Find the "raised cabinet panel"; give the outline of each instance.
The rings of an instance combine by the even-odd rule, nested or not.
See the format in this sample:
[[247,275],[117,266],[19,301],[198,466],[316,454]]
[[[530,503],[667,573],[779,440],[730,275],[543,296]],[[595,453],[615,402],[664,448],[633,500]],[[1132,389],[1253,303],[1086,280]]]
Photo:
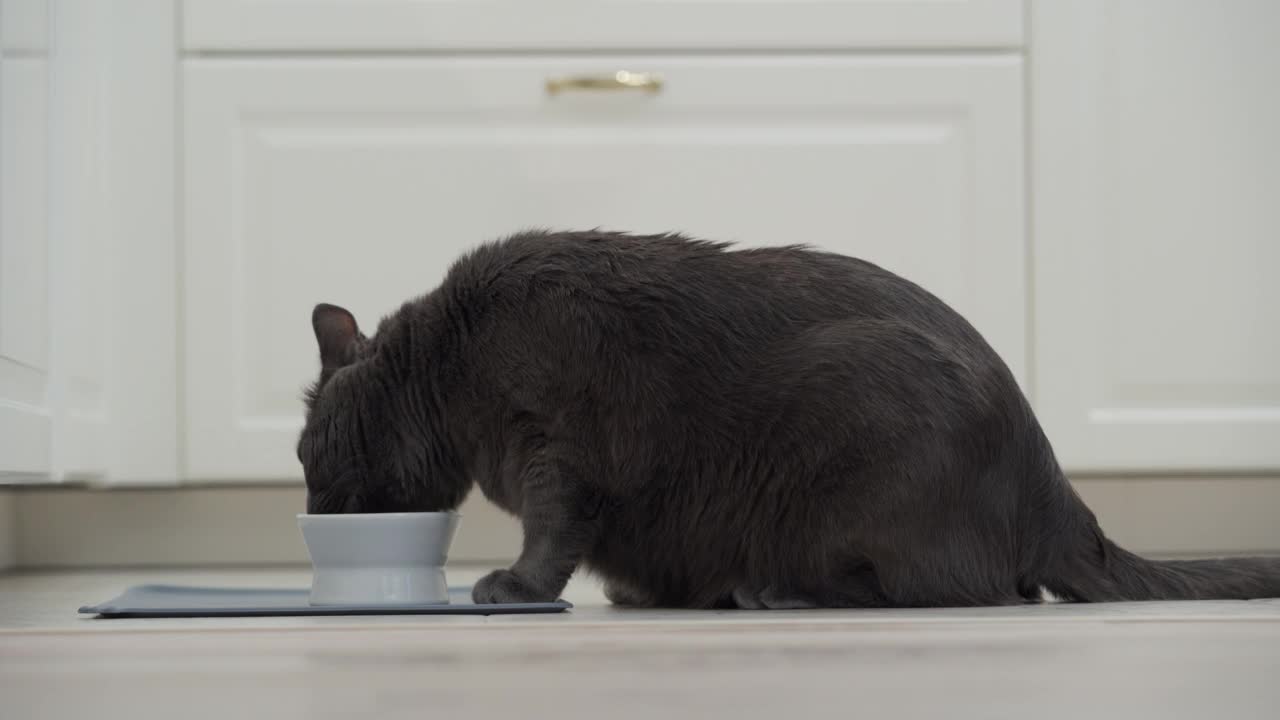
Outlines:
[[595,50],[667,48],[701,49],[836,48],[974,48],[1017,47],[1023,40],[1023,0],[684,0],[349,0],[185,0],[184,5],[184,46],[189,50],[323,50],[578,49]]
[[[634,59],[606,63],[582,59],[501,60],[189,61],[185,70],[187,475],[193,479],[299,477],[292,446],[301,423],[301,390],[318,372],[309,312],[319,300],[347,305],[368,328],[402,302],[435,287],[453,258],[478,243],[527,227],[608,228],[648,232],[675,230],[747,244],[807,243],[873,260],[925,284],[976,322],[1021,378],[1025,370],[1025,313],[1022,184],[1021,67],[1018,59]],[[662,73],[667,85],[660,94],[545,94],[546,76],[612,71],[619,67]]]
[[49,46],[50,9],[48,0],[0,0],[0,46],[10,58],[21,56],[34,57],[46,57]]
[[[47,155],[48,61],[32,37],[21,37],[6,33],[0,61],[0,483],[45,481],[50,475],[49,343],[47,194],[48,188]],[[16,8],[5,3],[3,17],[16,17]]]
[[138,263],[132,253],[111,252],[111,188],[129,184],[112,180],[107,159],[112,137],[122,129],[109,121],[107,79],[111,71],[106,34],[112,3],[55,3],[49,21],[58,30],[50,70],[51,99],[48,123],[50,135],[50,303],[51,395],[53,423],[52,453],[55,472],[61,478],[99,482],[107,478],[111,420],[107,376],[114,322],[113,309],[116,289],[137,281],[131,274],[122,274],[117,282],[112,271],[114,263]]
[[176,303],[179,278],[175,148],[176,18],[170,0],[124,0],[109,2],[49,3],[48,26],[55,32],[49,56],[48,149],[48,336],[53,475],[60,479],[115,485],[174,484],[178,481],[178,329]]
[[1213,3],[1137,0],[1121,3],[1090,1],[1033,3],[1032,110],[1036,395],[1040,416],[1063,462],[1072,470],[1274,470],[1280,467],[1280,259],[1280,133],[1280,48],[1274,33],[1280,25],[1280,3],[1240,1]]

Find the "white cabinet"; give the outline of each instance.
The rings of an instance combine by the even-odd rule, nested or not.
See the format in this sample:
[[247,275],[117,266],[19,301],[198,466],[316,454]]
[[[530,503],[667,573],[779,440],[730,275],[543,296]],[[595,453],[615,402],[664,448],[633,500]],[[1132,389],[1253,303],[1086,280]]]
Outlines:
[[296,0],[184,0],[183,46],[194,51],[279,50],[465,50],[564,49],[603,51],[650,49],[782,49],[913,48],[922,49],[1015,47],[1023,41],[1023,0],[666,0]]
[[[752,244],[806,242],[873,260],[926,285],[971,318],[1023,381],[1065,466],[1080,471],[1271,471],[1280,468],[1280,261],[1280,93],[1280,3],[1263,0],[680,0],[183,0],[116,0],[88,3],[0,0],[0,166],[0,481],[73,478],[119,483],[298,478],[292,446],[301,418],[300,390],[316,373],[308,310],[318,300],[349,304],[368,328],[404,299],[434,287],[450,260],[476,243],[529,226],[683,232]],[[661,74],[662,92],[546,93],[548,77],[609,76],[620,70]]]
[[1063,462],[1072,470],[1259,470],[1280,468],[1280,201],[1280,42],[1280,2],[1199,2],[1075,0],[1032,5],[1032,155],[1033,159],[1035,392],[1039,414]]
[[[198,59],[185,62],[185,319],[187,476],[198,479],[296,478],[301,474],[292,449],[301,421],[301,389],[318,371],[308,312],[318,300],[348,305],[368,328],[402,301],[435,287],[451,259],[476,243],[528,226],[672,231],[752,244],[807,242],[875,261],[919,281],[968,315],[1022,377],[1025,370],[1025,319],[1021,59],[1008,57],[725,57],[338,59]],[[666,84],[660,93],[546,93],[546,78],[580,74],[610,74],[620,69],[660,73]]]
[[45,15],[39,5],[6,1],[0,4],[0,482],[45,480],[51,471],[51,419],[48,386],[49,373],[48,232],[47,193],[48,188],[47,131],[49,74],[45,34],[47,25]]
[[175,483],[178,463],[177,252],[174,139],[176,20],[170,0],[49,4],[41,0],[0,0],[0,35],[4,40],[0,71],[0,295],[0,482],[80,480],[104,483]]

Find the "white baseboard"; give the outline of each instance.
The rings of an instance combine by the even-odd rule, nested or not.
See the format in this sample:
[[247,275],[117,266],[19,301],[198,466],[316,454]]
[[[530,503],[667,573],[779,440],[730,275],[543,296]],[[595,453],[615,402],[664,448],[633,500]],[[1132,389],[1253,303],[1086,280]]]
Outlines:
[[[67,488],[23,489],[0,501],[0,543],[6,508],[16,519],[10,559],[22,567],[185,566],[301,564],[308,561],[293,518],[303,505],[303,489],[291,486],[242,486],[159,489],[96,490]],[[1130,550],[1157,556],[1280,553],[1280,477],[1113,478],[1081,478],[1073,481],[1110,536]],[[476,493],[462,509],[464,517],[450,561],[495,564],[507,562],[518,552],[521,535],[518,525]]]
[[[144,488],[99,490],[78,488],[24,489],[17,494],[18,563],[25,568],[128,566],[185,566],[305,564],[309,561],[294,518],[305,506],[305,490],[296,486],[240,486],[232,487]],[[506,562],[519,550],[521,535],[518,525],[476,494],[460,510],[464,517],[450,555],[450,561]]]
[[16,505],[13,494],[6,491],[0,490],[0,573],[17,565],[17,546]]
[[1280,554],[1280,476],[1230,477],[1093,477],[1073,479],[1073,483],[1084,500],[1094,511],[1104,531],[1121,546],[1136,552],[1166,556],[1261,554]]

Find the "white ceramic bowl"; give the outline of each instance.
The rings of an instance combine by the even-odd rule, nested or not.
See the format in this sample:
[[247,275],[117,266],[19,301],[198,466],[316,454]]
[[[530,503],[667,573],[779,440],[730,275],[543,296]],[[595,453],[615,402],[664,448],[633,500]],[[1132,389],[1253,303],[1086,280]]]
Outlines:
[[312,605],[349,605],[448,604],[448,595],[444,568],[448,550],[460,519],[455,512],[403,513],[298,515],[298,520],[313,566],[313,576],[310,599]]

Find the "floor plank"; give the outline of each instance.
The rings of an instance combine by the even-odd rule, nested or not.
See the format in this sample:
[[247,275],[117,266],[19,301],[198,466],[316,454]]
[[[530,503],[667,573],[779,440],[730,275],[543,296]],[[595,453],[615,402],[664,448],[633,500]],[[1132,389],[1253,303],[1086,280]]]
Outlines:
[[[305,571],[144,572],[133,571],[22,575],[0,578],[0,718],[222,718],[248,715],[299,718],[363,715],[418,717],[456,711],[471,717],[650,718],[655,714],[751,718],[863,716],[976,718],[1187,717],[1275,718],[1280,711],[1280,601],[1035,606],[957,610],[739,612],[626,611],[607,606],[596,584],[580,578],[564,594],[579,607],[561,616],[338,618],[253,618],[197,620],[94,620],[75,617],[75,606],[109,597],[131,583],[156,582],[252,586],[305,586]],[[481,569],[451,570],[451,582],[471,582]]]

